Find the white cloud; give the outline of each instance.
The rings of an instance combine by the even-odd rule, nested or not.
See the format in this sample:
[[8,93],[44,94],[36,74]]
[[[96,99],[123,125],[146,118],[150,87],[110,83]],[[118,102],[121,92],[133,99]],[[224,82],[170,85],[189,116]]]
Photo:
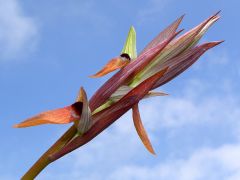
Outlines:
[[169,180],[175,179],[182,180],[202,180],[206,179],[211,180],[223,179],[236,180],[240,179],[240,164],[239,160],[240,156],[240,144],[236,144],[232,145],[225,145],[221,147],[215,149],[209,148],[202,148],[198,150],[190,155],[185,159],[174,159],[165,163],[160,163],[155,166],[151,167],[146,166],[128,165],[122,167],[111,173],[107,179],[116,179],[114,180],[123,179],[127,179],[150,180],[160,179]]
[[[162,98],[163,99],[148,101],[150,102],[146,103],[142,109],[144,109],[143,114],[142,112],[143,119],[148,119],[150,124],[153,129],[163,127],[173,128],[180,127],[186,125],[206,123],[213,123],[230,122],[228,123],[236,122],[240,116],[240,109],[236,108],[239,104],[238,100],[232,97],[228,97],[228,94],[224,94],[225,97],[213,96],[210,97],[205,95],[205,96],[197,98],[195,101],[193,98],[195,92],[185,91],[189,94],[185,94],[181,97],[175,97],[171,96]],[[162,126],[156,126],[156,121]]]
[[4,0],[0,0],[0,55],[0,59],[12,59],[17,57],[20,55],[25,55],[28,51],[32,49],[36,41],[37,31],[36,25],[33,19],[33,18],[28,17],[24,14],[19,2],[16,0],[10,0],[6,1]]

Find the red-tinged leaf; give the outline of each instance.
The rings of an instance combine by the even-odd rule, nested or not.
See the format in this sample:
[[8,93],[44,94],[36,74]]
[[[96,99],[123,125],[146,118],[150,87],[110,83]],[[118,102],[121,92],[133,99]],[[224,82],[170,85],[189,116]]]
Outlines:
[[193,48],[187,50],[178,56],[175,57],[168,60],[161,64],[156,65],[152,70],[154,72],[156,72],[160,70],[160,69],[164,69],[166,67],[172,67],[183,62],[184,61],[188,60],[189,59],[193,56],[200,51],[204,51],[202,50],[206,47],[204,46],[208,46],[208,44],[205,45],[201,46],[200,46]]
[[156,36],[143,50],[140,54],[144,53],[145,52],[151,48],[164,41],[173,35],[176,31],[184,16],[184,15],[182,16],[176,20],[170,25]]
[[187,51],[180,56],[174,58],[168,62],[166,62],[165,66],[162,66],[162,68],[169,66],[169,69],[163,77],[159,79],[157,83],[153,86],[153,90],[154,89],[168,82],[178,75],[183,72],[199,59],[200,56],[204,54],[207,50],[214,47],[219,44],[223,42],[224,41],[215,41],[217,42],[212,42],[206,43],[202,45],[196,47]]
[[91,126],[92,120],[92,115],[90,110],[88,101],[86,92],[85,91],[82,87],[80,90],[80,95],[81,93],[80,98],[81,96],[80,100],[82,101],[83,105],[82,110],[81,117],[77,125],[78,132],[81,134],[85,133],[89,128]]
[[173,57],[183,50],[193,47],[198,41],[210,26],[220,18],[218,14],[220,13],[218,12],[201,23],[184,34],[170,43],[169,48],[170,49],[169,51],[176,49],[177,49],[177,52],[170,52],[173,53],[169,58]]
[[90,77],[94,78],[101,77],[105,75],[118,69],[122,68],[127,65],[130,61],[129,59],[121,57],[117,57],[119,58],[115,58],[109,61],[103,68],[104,69],[102,69],[94,75],[90,76]]
[[[195,36],[194,40],[188,48],[188,49],[194,47],[199,41],[206,32],[211,26],[213,24],[221,17],[219,15],[220,11],[217,12],[217,13],[212,16],[196,27],[196,29],[202,25],[203,24],[205,24],[205,26],[204,26],[198,34],[198,35]],[[206,25],[205,22],[206,22],[207,22]]]
[[167,68],[157,73],[143,82],[133,89],[117,102],[111,106],[102,111],[99,112],[94,115],[93,116],[93,124],[91,128],[85,133],[81,136],[79,136],[74,139],[59,151],[54,154],[52,154],[49,158],[53,161],[72,151],[88,142],[95,137],[114,122],[130,109],[142,99],[148,92],[157,81],[158,79],[162,77],[167,70]]
[[81,117],[82,105],[82,103],[81,102],[77,102],[70,106],[65,107],[54,110],[44,112],[37,115],[22,122],[13,126],[16,128],[21,128],[26,127],[39,125],[46,124],[64,124],[72,122]]
[[133,120],[135,128],[139,136],[147,150],[151,153],[155,155],[155,153],[150,141],[142,123],[139,111],[138,104],[135,104],[132,109]]
[[151,63],[136,75],[136,81],[132,82],[131,86],[135,86],[144,80],[156,73],[155,68],[156,70],[155,66],[163,64],[166,61],[182,53],[187,49],[191,47],[196,42],[196,38],[199,37],[199,33],[206,28],[207,25],[208,27],[213,23],[219,18],[218,15],[214,15],[209,18],[199,25],[186,33],[175,40],[171,41],[162,52],[157,55]]
[[163,42],[145,52],[135,60],[130,62],[128,65],[123,68],[113,76],[99,88],[93,96],[90,101],[90,107],[92,111],[92,112],[101,105],[105,103],[112,94],[121,86],[125,84],[131,80],[136,73],[140,71],[156,57],[171,41],[172,39],[178,35],[181,31],[179,31]]

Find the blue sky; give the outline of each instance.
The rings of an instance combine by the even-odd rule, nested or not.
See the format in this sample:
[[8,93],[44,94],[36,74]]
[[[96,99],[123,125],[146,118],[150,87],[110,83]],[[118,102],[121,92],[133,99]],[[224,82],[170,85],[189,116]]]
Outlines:
[[240,16],[239,12],[240,2],[231,0],[197,1],[188,0],[184,1],[171,0],[127,1],[105,1],[81,0],[61,1],[0,0],[0,116],[1,147],[0,152],[0,179],[19,179],[24,173],[51,144],[67,129],[70,125],[48,125],[23,129],[13,129],[12,125],[26,118],[42,111],[64,106],[73,102],[80,86],[84,86],[89,96],[108,78],[91,79],[87,76],[96,72],[111,58],[120,53],[130,25],[134,25],[137,32],[137,45],[139,51],[162,29],[182,14],[186,15],[181,27],[187,30],[219,10],[222,10],[220,21],[215,24],[204,37],[202,41],[219,40],[226,39],[224,43],[208,52],[190,69],[160,89],[170,94],[170,96],[145,100],[140,106],[143,120],[157,154],[156,158],[149,154],[142,145],[134,129],[130,112],[125,115],[104,132],[88,144],[56,162],[48,167],[39,175],[38,179],[105,179],[148,180],[163,179],[198,180],[207,179],[212,180],[219,179],[236,180],[240,179],[240,97],[239,92],[240,88],[239,31],[240,25],[239,20]]

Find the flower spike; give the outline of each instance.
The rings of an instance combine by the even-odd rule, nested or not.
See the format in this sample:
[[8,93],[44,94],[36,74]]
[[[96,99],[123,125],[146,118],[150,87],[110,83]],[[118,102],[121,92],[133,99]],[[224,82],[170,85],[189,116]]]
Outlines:
[[196,45],[211,25],[220,18],[219,12],[204,21],[194,28],[177,38],[181,31],[176,32],[184,16],[182,16],[176,20],[164,30],[155,37],[143,50],[137,57],[136,44],[136,33],[133,27],[130,28],[129,32],[120,56],[112,59],[98,72],[91,77],[100,77],[119,69],[116,73],[101,86],[95,93],[89,101],[85,90],[81,88],[74,104],[54,110],[41,113],[18,124],[14,127],[25,127],[43,124],[62,124],[71,122],[75,122],[58,141],[49,148],[29,170],[21,179],[33,179],[49,164],[90,141],[107,128],[129,110],[132,109],[133,122],[136,130],[143,144],[150,153],[155,154],[155,153],[142,122],[141,119],[138,105],[141,100],[151,97],[168,95],[166,93],[152,91],[171,80],[175,77],[183,72],[199,59],[207,50],[223,42],[219,41],[208,42],[201,45]]

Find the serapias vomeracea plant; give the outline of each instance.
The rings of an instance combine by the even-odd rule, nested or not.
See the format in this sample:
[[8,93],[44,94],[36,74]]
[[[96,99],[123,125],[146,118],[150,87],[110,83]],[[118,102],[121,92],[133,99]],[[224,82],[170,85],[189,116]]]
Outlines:
[[129,110],[132,109],[133,122],[137,132],[144,145],[150,153],[155,154],[154,150],[147,135],[141,120],[138,104],[142,99],[157,96],[163,96],[167,93],[152,91],[155,89],[168,82],[184,71],[199,59],[199,57],[209,49],[221,43],[223,41],[214,41],[198,45],[199,41],[211,25],[219,19],[220,17],[218,12],[189,31],[182,35],[179,35],[183,30],[177,31],[178,27],[182,20],[183,16],[179,18],[170,25],[158,35],[137,55],[136,46],[136,33],[133,27],[131,27],[124,46],[119,56],[112,59],[98,72],[90,77],[98,78],[116,70],[119,70],[96,91],[92,98],[88,99],[87,94],[83,88],[81,88],[76,99],[75,103],[59,109],[46,111],[13,126],[19,128],[44,124],[57,124],[74,123],[59,140],[46,152],[39,159],[27,172],[21,179],[32,179],[38,175],[46,166],[63,156],[90,141]]

